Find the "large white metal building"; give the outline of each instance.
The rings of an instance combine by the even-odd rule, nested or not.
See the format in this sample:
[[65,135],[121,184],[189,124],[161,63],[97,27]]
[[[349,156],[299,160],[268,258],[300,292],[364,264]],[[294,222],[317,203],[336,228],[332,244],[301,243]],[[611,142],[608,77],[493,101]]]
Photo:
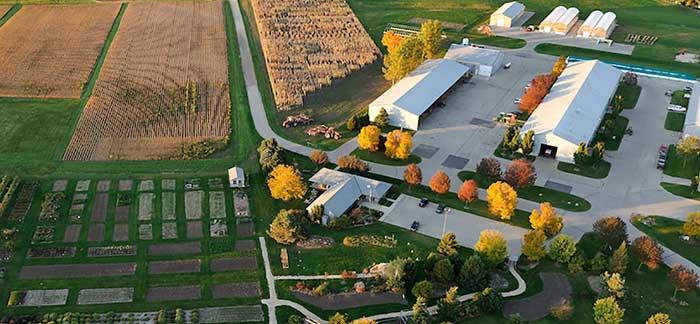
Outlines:
[[418,130],[420,119],[444,96],[448,93],[450,89],[468,73],[469,67],[448,59],[435,59],[426,61],[372,102],[369,106],[369,113],[370,121],[373,121],[383,107],[389,115],[389,125],[414,130]]
[[700,137],[700,82],[696,82],[693,88],[691,96],[686,114],[685,122],[683,128],[683,137],[693,136],[696,137]]
[[534,139],[535,143],[534,152],[541,156],[551,157],[561,161],[573,163],[573,156],[580,143],[590,143],[596,132],[616,91],[622,75],[621,71],[612,66],[597,60],[570,63],[552,87],[550,93],[546,96],[521,129],[522,136],[531,129],[535,134]]
[[511,1],[504,4],[495,11],[490,17],[490,25],[500,27],[504,27],[508,28],[512,27],[513,22],[519,19],[524,13],[525,7],[523,4],[516,1]]
[[452,60],[469,67],[474,75],[489,77],[499,70],[502,67],[505,55],[501,51],[465,45],[456,44],[452,44],[443,58]]

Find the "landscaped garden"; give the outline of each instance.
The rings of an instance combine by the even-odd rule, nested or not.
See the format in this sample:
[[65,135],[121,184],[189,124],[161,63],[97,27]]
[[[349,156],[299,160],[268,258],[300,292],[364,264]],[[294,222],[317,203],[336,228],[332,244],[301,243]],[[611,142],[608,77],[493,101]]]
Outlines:
[[700,155],[688,154],[684,155],[679,152],[676,145],[670,145],[668,149],[666,164],[664,168],[664,174],[676,177],[690,179],[693,177],[698,176],[698,170],[700,170]]
[[622,96],[622,107],[625,109],[633,109],[636,105],[639,98],[642,90],[640,86],[636,84],[629,84],[625,82],[620,82],[615,97]]
[[561,171],[574,174],[596,179],[602,179],[607,177],[609,173],[611,167],[611,163],[605,160],[601,160],[595,163],[587,165],[578,165],[570,163],[562,162],[557,163],[557,169]]
[[700,241],[696,238],[691,237],[684,239],[683,228],[686,222],[671,218],[660,216],[643,216],[632,219],[632,224],[647,235],[657,240],[666,247],[684,257],[697,265],[700,265]]
[[666,117],[664,124],[664,129],[677,132],[682,132],[686,116],[686,113],[668,111]]
[[693,189],[688,185],[676,184],[678,183],[661,182],[660,184],[662,188],[663,188],[670,193],[674,194],[674,195],[690,199],[700,200],[700,193],[697,189]]

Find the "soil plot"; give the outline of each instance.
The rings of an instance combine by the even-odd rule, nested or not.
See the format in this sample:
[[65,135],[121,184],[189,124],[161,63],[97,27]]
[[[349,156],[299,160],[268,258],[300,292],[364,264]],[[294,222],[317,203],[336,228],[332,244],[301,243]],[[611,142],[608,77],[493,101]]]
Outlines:
[[180,260],[158,261],[153,261],[149,262],[149,274],[170,274],[191,273],[195,273],[200,272],[201,262],[198,258],[194,260]]
[[83,112],[64,156],[64,160],[105,160],[118,159],[137,160],[183,158],[183,148],[205,141],[218,142],[227,138],[230,132],[230,119],[227,49],[222,2],[142,2],[130,4],[125,11],[100,73],[92,95]]
[[23,306],[50,306],[65,305],[67,301],[69,290],[67,289],[55,289],[51,290],[28,290],[25,295],[21,304]]
[[0,81],[0,96],[23,97],[79,98],[96,62],[120,8],[120,3],[111,4],[23,6],[14,16],[3,25],[0,31],[0,69],[3,73],[3,77]]
[[236,271],[239,270],[257,270],[257,262],[255,257],[238,257],[236,258],[222,258],[212,259],[210,268],[212,272]]
[[133,299],[134,288],[98,288],[96,289],[83,289],[79,291],[77,303],[79,305],[106,304],[115,303],[124,303],[131,302]]
[[226,218],[226,209],[224,192],[218,191],[209,192],[209,213],[211,218],[217,219]]
[[176,220],[176,192],[162,192],[162,220]]
[[202,207],[203,191],[189,191],[185,193],[185,213],[186,219],[202,219]]
[[188,242],[184,243],[158,244],[149,246],[148,253],[150,255],[161,255],[184,254],[197,254],[201,253],[201,246],[199,242]]
[[252,297],[256,297],[260,295],[260,288],[258,282],[245,282],[243,283],[237,283],[219,284],[211,286],[212,296],[214,299],[227,298],[235,298]]
[[19,271],[18,278],[21,279],[50,278],[70,278],[93,277],[118,276],[131,275],[135,273],[136,263],[109,263],[107,264],[73,264],[51,265],[43,265],[25,266]]
[[197,299],[201,299],[201,290],[200,286],[192,285],[194,286],[181,286],[159,287],[150,287],[147,292],[146,301],[150,302],[169,301],[190,300]]
[[261,322],[264,320],[262,306],[260,305],[245,305],[241,306],[234,306],[214,307],[204,308],[200,309],[200,323],[228,323],[251,322]]
[[140,193],[139,197],[138,220],[151,220],[153,215],[153,202],[155,197],[153,193]]
[[94,205],[93,203],[91,221],[96,222],[104,222],[106,218],[108,205],[109,201],[109,194],[105,193],[100,193],[95,196]]

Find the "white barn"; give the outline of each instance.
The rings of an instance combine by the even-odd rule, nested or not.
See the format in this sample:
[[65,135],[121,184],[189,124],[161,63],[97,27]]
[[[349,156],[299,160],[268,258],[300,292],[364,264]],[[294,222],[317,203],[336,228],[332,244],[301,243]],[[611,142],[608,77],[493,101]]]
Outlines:
[[521,129],[522,137],[531,129],[534,133],[534,152],[541,156],[551,157],[564,162],[574,163],[573,156],[581,142],[590,143],[596,132],[616,91],[622,75],[621,71],[612,66],[597,60],[570,63],[552,87],[550,93],[546,96]]
[[685,122],[683,128],[683,136],[684,138],[689,136],[700,137],[700,82],[696,82],[694,85],[686,114]]
[[242,168],[238,167],[233,167],[229,169],[228,168],[228,172],[229,186],[232,188],[244,188],[245,186],[245,176],[244,171]]
[[596,26],[600,20],[603,16],[603,12],[596,10],[589,14],[589,15],[578,30],[577,32],[577,36],[585,38],[589,38],[591,37]]
[[389,115],[389,125],[418,131],[420,120],[432,109],[435,104],[451,90],[453,86],[463,78],[470,69],[466,66],[447,59],[435,59],[426,61],[372,102],[369,106],[369,117],[372,122],[383,107]]
[[451,44],[444,58],[452,60],[469,67],[474,74],[482,76],[489,77],[499,70],[502,67],[505,55],[501,51],[458,44]]
[[512,27],[513,22],[518,20],[524,13],[525,7],[523,4],[516,1],[511,1],[504,4],[495,11],[490,17],[490,25],[498,27],[503,27],[508,28]]

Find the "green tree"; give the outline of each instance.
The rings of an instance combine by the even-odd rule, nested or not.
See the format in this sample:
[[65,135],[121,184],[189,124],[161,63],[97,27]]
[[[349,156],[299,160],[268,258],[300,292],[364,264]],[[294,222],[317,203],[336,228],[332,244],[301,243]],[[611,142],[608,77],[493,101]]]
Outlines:
[[598,324],[618,324],[622,323],[623,317],[626,310],[622,309],[613,296],[608,297],[596,300],[593,308],[594,312],[594,321]]
[[605,143],[601,141],[597,142],[596,142],[592,148],[592,153],[590,157],[591,162],[594,163],[598,162],[598,161],[602,160],[605,152]]
[[457,277],[457,282],[460,287],[470,292],[482,290],[488,286],[489,276],[488,268],[479,255],[475,254],[467,258],[464,262]]
[[533,130],[528,130],[525,135],[524,135],[520,144],[520,148],[523,154],[525,155],[529,155],[533,152],[534,148],[534,135],[535,135]]
[[691,193],[694,193],[698,191],[698,187],[700,183],[700,176],[693,176],[691,179],[690,185]]
[[433,287],[432,283],[426,280],[422,280],[424,281],[417,282],[413,287],[411,291],[414,297],[419,298],[429,299],[432,298],[433,294]]
[[574,154],[574,163],[579,166],[587,165],[589,163],[590,159],[589,153],[586,144],[587,143],[581,142],[578,147],[575,153]]
[[380,127],[384,127],[388,125],[389,121],[389,117],[387,112],[385,108],[381,108],[375,117],[374,121],[373,122],[376,126]]
[[442,322],[453,322],[459,319],[460,311],[459,302],[457,298],[457,293],[458,287],[454,286],[447,290],[445,297],[439,300],[437,304],[437,319]]
[[515,129],[511,138],[507,145],[508,145],[508,149],[511,153],[512,152],[516,151],[520,146],[520,131],[519,129]]
[[457,253],[457,243],[455,234],[452,232],[446,232],[443,236],[439,242],[437,248],[437,252],[444,255],[448,256]]
[[685,168],[688,157],[692,156],[696,156],[700,154],[700,138],[693,136],[688,136],[683,138],[677,143],[676,148],[677,152],[681,154],[684,158],[683,167]]
[[298,215],[300,214],[300,210],[295,210],[281,209],[270,225],[267,234],[279,244],[286,245],[292,244],[304,236],[303,229],[300,224]]
[[447,258],[438,260],[433,269],[433,276],[438,282],[443,283],[448,283],[454,279],[454,266],[451,261]]
[[545,234],[542,230],[533,230],[524,235],[523,239],[522,248],[522,253],[527,257],[529,261],[536,262],[543,258],[546,254],[545,247],[545,242],[547,238]]
[[423,47],[423,59],[430,59],[437,58],[441,47],[442,40],[443,30],[442,26],[439,21],[435,20],[428,20],[421,25],[421,29],[417,36],[422,43]]
[[626,272],[628,265],[628,254],[625,240],[619,246],[613,253],[609,261],[608,269],[612,272],[623,274]]
[[556,262],[561,263],[568,263],[571,258],[576,252],[576,247],[573,238],[565,234],[561,234],[553,239],[552,240],[549,245],[549,257]]
[[264,170],[270,171],[276,166],[283,163],[284,161],[281,148],[277,142],[274,138],[269,138],[262,141],[261,142],[257,150],[259,154],[259,163]]

